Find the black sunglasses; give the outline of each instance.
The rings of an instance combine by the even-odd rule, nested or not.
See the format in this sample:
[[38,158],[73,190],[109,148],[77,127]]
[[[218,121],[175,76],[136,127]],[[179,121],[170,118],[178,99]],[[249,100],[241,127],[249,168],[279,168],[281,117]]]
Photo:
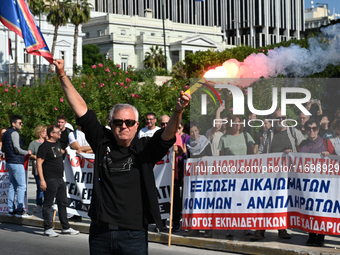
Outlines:
[[311,132],[312,129],[315,133],[318,129],[318,127],[307,127],[306,130],[307,132]]
[[127,127],[131,127],[135,125],[136,123],[136,121],[131,119],[124,120],[120,119],[115,119],[111,121],[112,124],[118,127],[121,127],[123,124],[124,122]]
[[164,126],[169,123],[167,122],[163,122],[159,125]]
[[284,120],[288,119],[287,118],[286,116],[278,116],[277,118]]

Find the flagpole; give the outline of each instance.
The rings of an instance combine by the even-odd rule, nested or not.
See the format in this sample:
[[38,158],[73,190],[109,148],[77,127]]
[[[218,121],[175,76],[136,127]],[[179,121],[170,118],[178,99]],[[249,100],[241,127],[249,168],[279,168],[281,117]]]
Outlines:
[[[39,56],[39,86],[41,83],[41,56]],[[39,2],[39,28],[41,32],[41,2]]]
[[10,68],[11,70],[10,65],[10,54],[9,56],[10,48],[11,46],[9,45],[10,37],[10,31],[8,28],[8,63],[9,77],[9,84],[11,84],[11,72]]
[[17,82],[18,84],[18,53],[17,55],[18,49],[18,43],[17,34],[15,34],[15,78],[14,76],[15,85],[18,86]]
[[171,188],[171,192],[170,209],[170,214],[169,225],[169,229],[168,246],[172,245],[171,244],[172,226],[173,214],[173,209],[174,191],[174,184],[175,172],[176,156],[174,151],[173,150],[173,155],[172,172]]

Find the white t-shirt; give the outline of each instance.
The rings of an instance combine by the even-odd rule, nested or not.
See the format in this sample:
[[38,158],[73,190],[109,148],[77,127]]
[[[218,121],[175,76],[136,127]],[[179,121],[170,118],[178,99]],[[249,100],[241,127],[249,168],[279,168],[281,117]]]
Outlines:
[[68,136],[69,142],[69,144],[71,144],[76,141],[78,142],[81,147],[85,146],[89,146],[89,145],[85,137],[85,134],[81,131],[77,129],[75,132],[76,132],[77,139],[75,139],[75,137],[74,132],[70,132]]
[[145,127],[140,130],[138,134],[138,138],[147,137],[152,137],[156,131],[160,129],[160,127],[156,126],[154,129],[150,130],[149,131],[148,127]]
[[220,139],[223,135],[224,134],[220,131],[218,131],[213,134],[211,132],[212,127],[211,129],[207,130],[206,135],[205,135],[210,142],[211,142],[212,156],[219,156],[219,152],[218,147]]

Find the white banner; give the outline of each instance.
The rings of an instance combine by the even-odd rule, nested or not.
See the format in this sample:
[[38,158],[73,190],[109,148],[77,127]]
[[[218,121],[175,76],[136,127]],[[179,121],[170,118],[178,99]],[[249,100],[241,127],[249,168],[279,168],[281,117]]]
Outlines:
[[[6,164],[5,159],[0,159],[0,213],[8,213],[8,193],[10,184],[8,171],[6,167]],[[28,166],[28,162],[26,158],[25,166],[24,164],[25,170],[26,190],[24,200],[24,210],[26,210],[27,212],[28,204],[27,190],[28,182],[28,176],[27,172]],[[16,200],[16,195],[15,198]]]
[[154,171],[156,186],[158,194],[158,200],[160,208],[160,211],[162,219],[169,219],[170,217],[171,190],[172,171],[173,161],[173,152],[172,147],[168,152],[163,158],[163,159],[156,164],[154,168]]
[[[64,178],[67,188],[68,203],[67,212],[71,214],[87,217],[87,213],[90,205],[90,201],[92,197],[93,181],[94,154],[87,154],[83,153],[78,155],[75,150],[67,149],[67,157],[65,157],[64,164],[65,171]],[[173,158],[173,152],[171,148],[163,159],[155,165],[154,170],[156,186],[158,193],[158,198],[162,219],[166,219],[170,217],[171,183],[172,166]]]
[[80,155],[76,154],[76,151],[71,149],[67,148],[67,156],[64,161],[64,167],[65,171],[64,178],[67,188],[68,205],[67,210],[68,213],[85,217],[88,217],[87,213],[89,208],[92,196],[93,182],[94,155],[95,154],[91,154],[81,153]]
[[340,194],[339,163],[340,157],[336,156],[323,157],[318,154],[292,153],[274,153],[257,155],[206,157],[199,159],[188,159],[186,163],[184,177],[183,208],[183,229],[279,229],[294,228],[326,234],[340,235],[340,204],[339,200]]

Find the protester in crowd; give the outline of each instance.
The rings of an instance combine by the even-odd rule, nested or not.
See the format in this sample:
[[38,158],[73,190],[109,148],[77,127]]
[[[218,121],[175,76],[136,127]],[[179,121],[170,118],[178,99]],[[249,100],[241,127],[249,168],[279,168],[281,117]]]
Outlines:
[[[293,127],[289,127],[285,124],[286,116],[281,114],[281,110],[279,109],[273,113],[272,119],[275,119],[274,126],[266,131],[263,135],[263,137],[259,147],[258,153],[272,153],[283,152],[287,153],[293,152],[297,152],[298,147],[303,140],[305,140],[304,137],[300,131]],[[265,230],[256,230],[254,234],[251,238],[251,241],[256,241],[264,239]],[[292,237],[288,234],[286,229],[278,230],[279,237],[285,239],[289,239]]]
[[[255,142],[250,134],[244,131],[244,126],[240,124],[242,123],[242,118],[237,115],[229,115],[227,119],[228,123],[227,124],[227,128],[226,133],[221,138],[218,145],[219,155],[245,155],[254,153],[254,146]],[[228,230],[227,237],[232,237],[233,235],[232,231]],[[245,230],[244,233],[246,235],[251,235],[251,232],[249,230]]]
[[333,129],[335,134],[333,138],[331,138],[331,141],[335,149],[335,153],[338,155],[340,155],[340,119],[336,119],[332,124],[332,129]]
[[[189,130],[190,137],[186,143],[187,150],[187,154],[189,158],[201,158],[207,156],[212,156],[211,144],[207,138],[203,135],[199,135],[199,127],[196,121],[187,121],[185,125],[185,130]],[[194,235],[199,235],[199,230],[190,230],[184,233],[185,236]],[[210,229],[209,231],[205,231],[204,236],[205,237],[210,237],[212,236],[212,232]]]
[[319,136],[330,139],[334,137],[335,134],[334,133],[333,129],[329,127],[329,119],[328,115],[324,114],[322,114],[320,120],[320,125]]
[[81,131],[81,127],[78,125],[77,124],[77,129],[74,131],[69,133],[68,138],[70,147],[74,150],[76,150],[78,154],[81,153],[93,153],[93,152],[90,146],[85,137],[85,134]]
[[[334,154],[334,148],[331,142],[328,138],[323,138],[319,136],[320,124],[314,119],[309,119],[306,123],[304,127],[308,135],[308,139],[302,141],[299,146],[298,151],[304,153],[321,153],[324,157],[330,154]],[[324,246],[325,235],[313,233],[309,233],[309,238],[306,242],[307,246],[316,246],[320,247]]]
[[305,139],[307,139],[307,137],[308,137],[306,132],[304,128],[304,124],[305,124],[308,119],[309,121],[310,116],[308,115],[303,114],[305,113],[300,112],[299,117],[298,123],[300,123],[296,126],[296,130],[297,129],[301,132]]
[[38,149],[42,143],[44,143],[47,138],[47,127],[43,125],[38,125],[34,130],[35,135],[37,139],[32,141],[29,145],[28,149],[31,150],[32,154],[31,154],[30,158],[32,161],[32,173],[35,179],[36,184],[37,188],[36,193],[36,206],[34,210],[34,213],[38,213],[42,211],[43,199],[44,194],[40,187],[40,179],[37,168],[36,163]]
[[245,155],[254,153],[254,146],[255,142],[249,133],[244,132],[244,126],[240,124],[242,124],[242,120],[240,116],[236,115],[229,115],[227,119],[228,120],[226,133],[221,138],[218,147],[219,155]]
[[[322,105],[321,106],[321,101],[317,99],[310,99],[307,103],[305,107],[312,115],[312,117],[316,119],[323,114]],[[313,107],[313,105],[316,105],[316,107]]]
[[[172,230],[176,232],[180,231],[181,227],[180,225],[181,213],[181,205],[180,188],[178,184],[178,157],[182,155],[183,155],[183,148],[181,136],[176,132],[176,141],[172,148],[173,148],[173,152],[175,153],[175,166],[174,187],[173,208],[173,223]],[[169,115],[164,115],[160,117],[160,122],[161,128],[165,128],[167,125],[170,119]],[[162,220],[163,225],[163,229],[161,230],[165,230],[166,228],[165,221],[167,220]],[[157,231],[158,233],[158,227],[157,229],[156,227]]]
[[[221,113],[225,108],[224,104],[217,108],[216,115],[212,121],[213,127],[207,130],[205,135],[210,142],[211,143],[212,155],[213,156],[219,156],[219,152],[218,147],[221,136],[222,138],[223,133],[221,130],[222,126],[222,122],[217,120],[221,120]],[[215,119],[216,121],[216,122],[214,121]]]
[[[199,135],[199,127],[196,121],[190,121],[185,124],[190,126],[189,131],[190,137],[188,141],[186,142],[187,152],[189,158],[200,158],[206,156],[212,156],[211,144],[207,138],[203,135]],[[185,128],[188,129],[188,127]]]
[[44,235],[51,237],[56,237],[59,235],[52,229],[51,216],[51,210],[55,197],[57,202],[59,219],[62,226],[62,232],[60,233],[74,235],[79,234],[79,231],[72,229],[69,224],[67,217],[66,208],[68,204],[66,190],[66,185],[63,179],[64,166],[63,161],[63,156],[60,143],[61,129],[56,125],[51,125],[47,127],[47,131],[48,139],[38,148],[37,157],[37,167],[40,179],[40,186],[44,193],[43,211],[44,227]]
[[256,120],[257,119],[257,115],[253,113],[249,112],[248,114],[248,118],[245,125],[244,130],[247,134],[248,132],[252,137],[252,128],[249,124],[248,126],[248,121],[252,120]]
[[[3,143],[2,150],[6,155],[5,160],[9,175],[9,180],[10,184],[8,192],[8,211],[11,216],[22,217],[27,217],[29,216],[24,209],[24,200],[26,189],[26,182],[24,165],[25,159],[25,155],[31,155],[31,151],[23,150],[23,143],[19,134],[19,132],[22,128],[23,122],[22,116],[18,115],[12,115],[10,118],[11,125],[3,135],[2,139]],[[15,201],[15,194],[17,190],[17,197]],[[17,205],[14,204],[16,200]]]
[[153,167],[164,156],[175,141],[175,135],[184,109],[189,103],[190,95],[182,93],[177,99],[173,114],[165,128],[156,132],[151,138],[138,138],[136,134],[138,126],[138,111],[134,106],[127,104],[116,104],[110,112],[110,120],[111,132],[99,123],[94,112],[88,109],[86,103],[70,82],[64,71],[64,60],[54,60],[60,79],[62,88],[71,108],[77,118],[77,125],[81,126],[91,147],[96,154],[95,158],[93,191],[89,213],[92,220],[89,239],[91,255],[116,253],[123,254],[148,254],[148,245],[147,224],[156,223],[159,228],[162,226],[153,171]]
[[254,148],[254,153],[255,155],[258,151],[259,146],[262,140],[264,132],[272,127],[272,125],[270,121],[267,120],[272,118],[267,116],[266,116],[262,119],[263,123],[263,127],[262,125],[261,130],[256,133],[255,132],[254,139],[254,143],[255,141]]
[[160,127],[156,126],[157,119],[155,113],[151,112],[146,114],[146,126],[140,130],[138,134],[138,138],[147,137],[152,137],[156,131],[160,129]]
[[69,143],[68,138],[69,132],[70,134],[73,130],[68,127],[66,127],[67,121],[67,119],[65,115],[63,114],[61,114],[57,116],[57,125],[60,129],[61,131],[60,142],[63,155],[64,153],[65,155],[65,150]]
[[[184,125],[182,121],[181,121],[179,125],[177,133],[180,135],[183,152],[183,154],[177,157],[178,161],[177,163],[178,167],[178,173],[174,181],[175,188],[180,190],[179,194],[179,198],[178,200],[178,195],[176,192],[176,198],[174,198],[175,202],[174,203],[174,215],[177,213],[178,218],[180,219],[182,210],[183,193],[183,188],[184,166],[184,161],[187,157],[187,152],[186,143],[190,136],[184,132]],[[174,221],[173,226],[173,231],[176,232],[180,231],[181,227],[180,222]],[[176,205],[176,210],[175,208]]]
[[1,128],[0,131],[0,153],[2,150],[2,139],[3,135],[6,131],[8,129],[4,128]]
[[185,132],[184,131],[184,127],[182,119],[180,123],[181,124],[179,124],[177,133],[181,136],[182,141],[183,155],[181,156],[179,156],[179,160],[187,157],[187,151],[186,144],[187,140],[191,137]]

